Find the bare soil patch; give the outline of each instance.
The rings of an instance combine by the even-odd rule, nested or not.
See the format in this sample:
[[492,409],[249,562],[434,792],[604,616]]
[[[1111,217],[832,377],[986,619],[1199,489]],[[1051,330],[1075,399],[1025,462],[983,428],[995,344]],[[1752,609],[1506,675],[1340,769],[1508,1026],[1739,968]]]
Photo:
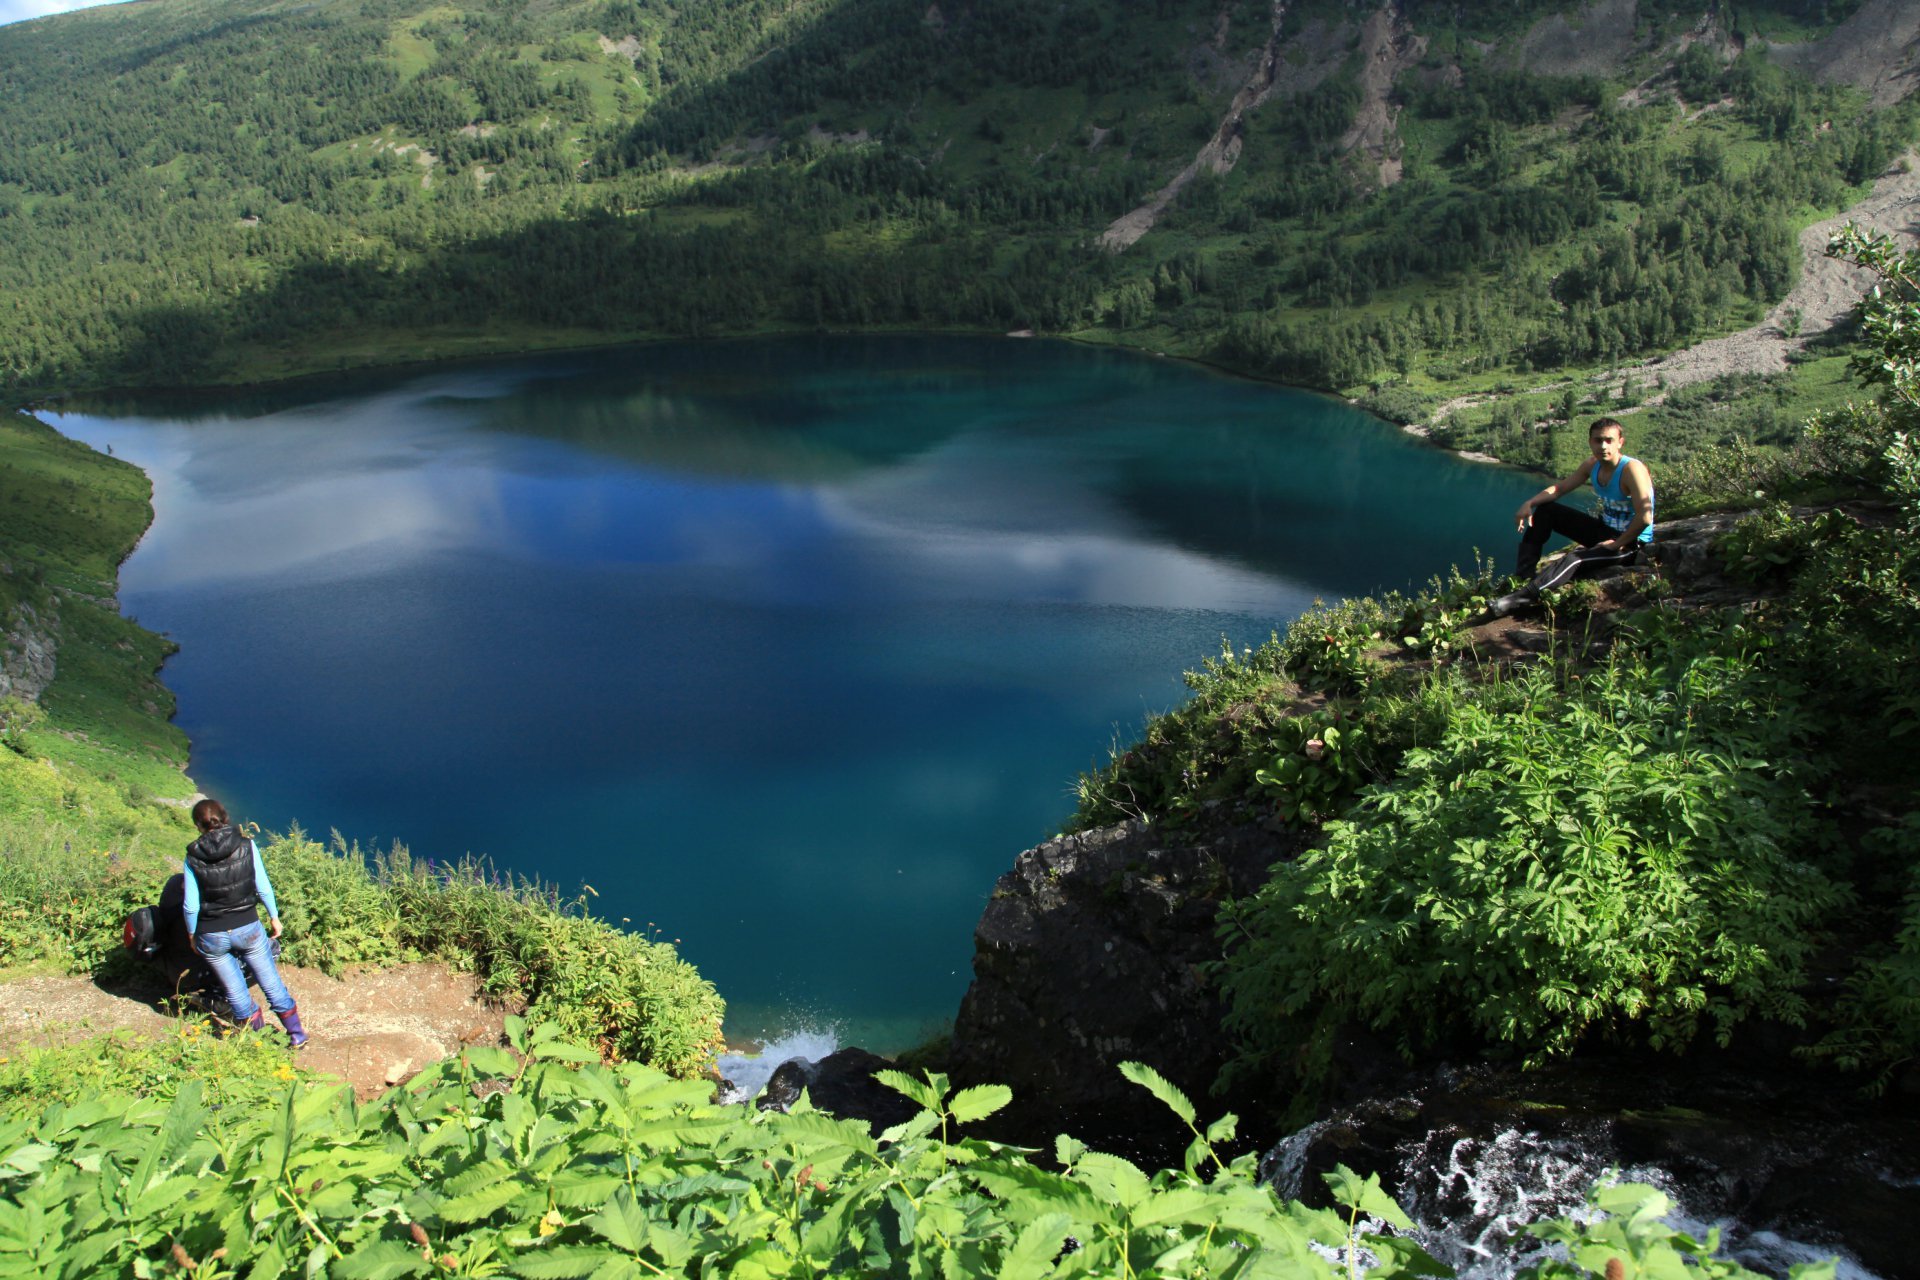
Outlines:
[[[467,1045],[501,1043],[507,1009],[481,995],[475,977],[435,964],[413,964],[333,978],[316,970],[283,965],[282,972],[312,1039],[301,1053],[301,1065],[347,1079],[364,1100]],[[178,1023],[162,1004],[170,992],[163,982],[139,980],[123,985],[84,976],[38,976],[6,983],[6,999],[0,1002],[0,1053],[34,1045],[65,1044],[118,1031],[154,1036],[168,1034]],[[270,1017],[271,1035],[283,1035]]]

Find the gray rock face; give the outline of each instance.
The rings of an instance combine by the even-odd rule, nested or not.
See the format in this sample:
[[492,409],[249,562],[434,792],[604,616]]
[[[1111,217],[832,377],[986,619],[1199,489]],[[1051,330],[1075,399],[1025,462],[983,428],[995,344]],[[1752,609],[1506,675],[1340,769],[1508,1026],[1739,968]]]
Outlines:
[[36,701],[55,676],[57,643],[51,619],[43,620],[32,606],[23,603],[16,606],[7,617],[4,635],[0,637],[0,698],[16,697],[29,702]]
[[1714,543],[1743,517],[1744,513],[1712,513],[1673,521],[1658,521],[1650,558],[1690,602],[1710,603],[1732,588],[1743,600],[1752,598],[1752,587],[1734,587],[1725,577],[1725,566],[1713,550]]
[[1206,832],[1182,832],[1130,823],[1055,839],[1020,854],[1012,870],[1000,878],[976,931],[975,976],[957,1016],[949,1065],[957,1083],[1005,1082],[1015,1093],[1006,1128],[1031,1141],[1033,1134],[1065,1130],[1090,1140],[1176,1125],[1158,1103],[1118,1074],[1117,1063],[1135,1059],[1154,1067],[1197,1099],[1204,1099],[1224,1059],[1218,996],[1200,967],[1222,955],[1213,930],[1222,899],[1249,893],[1263,882],[1270,863],[1290,852],[1287,838],[1257,827],[1221,826]]

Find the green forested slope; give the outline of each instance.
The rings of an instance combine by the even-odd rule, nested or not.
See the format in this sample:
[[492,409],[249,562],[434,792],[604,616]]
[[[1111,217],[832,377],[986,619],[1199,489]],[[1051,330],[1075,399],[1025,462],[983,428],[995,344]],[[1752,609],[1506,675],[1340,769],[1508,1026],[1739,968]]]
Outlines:
[[[704,0],[430,6],[422,0],[339,0],[294,6],[159,0],[0,29],[1,386],[17,398],[77,387],[235,380],[411,356],[801,326],[1036,328],[1196,355],[1297,383],[1364,392],[1402,413],[1543,369],[1601,366],[1751,322],[1795,277],[1794,228],[1845,204],[1913,135],[1909,108],[1871,112],[1855,90],[1818,86],[1775,65],[1758,37],[1823,39],[1854,6],[1787,1],[1714,11],[1706,39],[1676,53],[1701,12],[1644,19],[1636,53],[1595,76],[1532,75],[1514,40],[1554,5],[1402,6],[1402,72],[1369,100],[1370,6],[1292,4],[1277,36],[1268,5],[1188,0],[1034,7],[1005,0],[930,6],[905,0]],[[1099,233],[1170,180],[1212,135],[1273,40],[1275,91],[1242,122],[1236,167],[1192,183],[1145,238],[1120,255],[1094,248]],[[1376,156],[1349,136],[1358,112],[1385,109],[1399,182],[1383,188]],[[1505,421],[1490,443],[1523,462],[1552,443]]]

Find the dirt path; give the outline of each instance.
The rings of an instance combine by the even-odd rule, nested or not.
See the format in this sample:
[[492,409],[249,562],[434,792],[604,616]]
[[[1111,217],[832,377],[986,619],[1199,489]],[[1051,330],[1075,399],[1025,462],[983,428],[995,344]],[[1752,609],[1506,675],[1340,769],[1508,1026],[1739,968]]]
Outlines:
[[[365,1099],[468,1044],[501,1042],[505,1012],[481,1000],[475,978],[434,964],[415,964],[338,979],[310,969],[283,967],[283,976],[295,997],[312,1040],[300,1057],[304,1066],[348,1079]],[[147,984],[115,988],[83,976],[30,977],[4,984],[5,998],[0,1004],[0,1053],[24,1046],[65,1043],[122,1030],[148,1035],[168,1034],[178,1023],[158,1006],[166,988]]]

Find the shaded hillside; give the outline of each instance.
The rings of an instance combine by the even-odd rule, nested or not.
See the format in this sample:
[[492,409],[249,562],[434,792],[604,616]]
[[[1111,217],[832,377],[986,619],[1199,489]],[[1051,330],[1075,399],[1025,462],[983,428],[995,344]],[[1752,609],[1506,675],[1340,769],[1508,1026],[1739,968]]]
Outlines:
[[[926,6],[898,0],[701,0],[433,8],[410,0],[341,0],[299,6],[175,0],[94,10],[0,30],[0,225],[13,252],[0,268],[0,381],[16,398],[77,387],[237,380],[402,358],[636,338],[801,327],[1033,328],[1192,354],[1294,382],[1339,389],[1393,388],[1426,402],[1538,370],[1604,365],[1742,326],[1793,283],[1795,227],[1846,203],[1913,134],[1913,113],[1830,79],[1852,75],[1886,100],[1903,84],[1904,47],[1866,56],[1859,31],[1885,7],[1797,2],[1642,16],[1633,5],[1354,8],[1180,0],[1131,5],[1085,0],[1041,12],[1004,0]],[[1210,144],[1219,150],[1124,254],[1094,249],[1099,233],[1161,190]]]

